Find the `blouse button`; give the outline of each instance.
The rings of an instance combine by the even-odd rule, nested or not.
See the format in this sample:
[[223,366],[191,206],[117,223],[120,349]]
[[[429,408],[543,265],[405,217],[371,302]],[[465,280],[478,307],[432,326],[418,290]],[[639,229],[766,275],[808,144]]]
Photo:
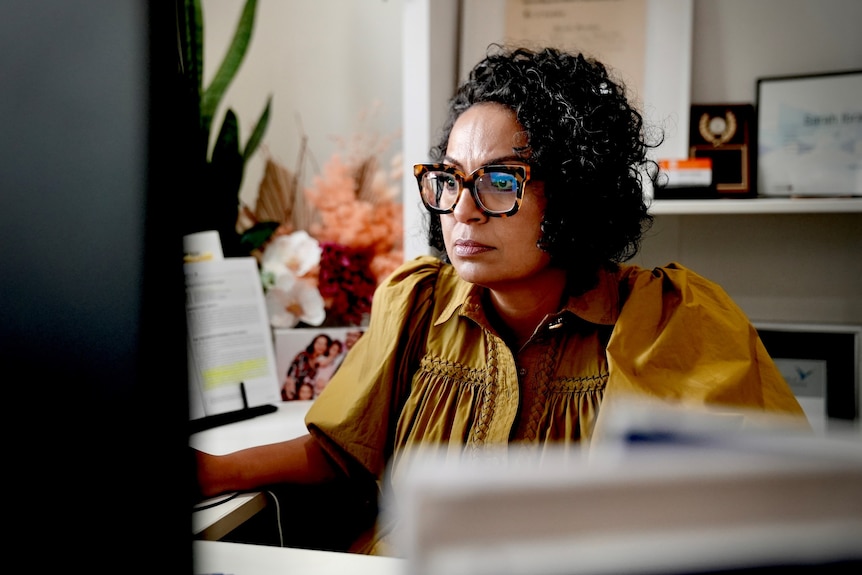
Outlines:
[[525,377],[527,373],[527,372],[526,368],[519,368],[518,373],[519,376],[521,377]]

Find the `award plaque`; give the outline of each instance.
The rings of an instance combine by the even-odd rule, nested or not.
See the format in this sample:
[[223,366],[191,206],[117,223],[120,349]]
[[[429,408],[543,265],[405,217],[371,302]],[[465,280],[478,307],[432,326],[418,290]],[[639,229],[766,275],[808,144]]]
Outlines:
[[689,155],[693,158],[710,158],[713,166],[713,182],[718,195],[728,197],[747,197],[754,196],[756,191],[753,182],[753,157],[755,144],[752,140],[754,116],[754,106],[750,104],[722,104],[700,105],[696,104],[691,106],[689,142]]

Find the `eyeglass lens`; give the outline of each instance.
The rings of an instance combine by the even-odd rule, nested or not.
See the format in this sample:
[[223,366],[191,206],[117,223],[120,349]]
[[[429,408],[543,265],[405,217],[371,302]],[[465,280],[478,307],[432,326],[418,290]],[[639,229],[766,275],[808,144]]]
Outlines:
[[[479,176],[473,181],[474,197],[482,208],[490,212],[503,213],[510,211],[516,205],[520,183],[515,175],[504,172],[489,171]],[[428,171],[423,175],[421,189],[424,200],[431,206],[443,210],[449,210],[453,208],[458,198],[460,190],[464,187],[464,181],[456,175],[441,171]]]

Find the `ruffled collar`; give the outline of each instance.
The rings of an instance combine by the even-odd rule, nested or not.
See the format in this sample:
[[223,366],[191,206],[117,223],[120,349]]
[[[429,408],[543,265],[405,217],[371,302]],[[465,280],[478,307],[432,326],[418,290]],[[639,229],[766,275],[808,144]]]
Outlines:
[[[619,317],[620,309],[620,281],[630,270],[632,266],[620,266],[618,270],[600,270],[596,286],[581,295],[570,297],[561,310],[549,317],[559,317],[566,311],[590,323],[601,325],[614,325]],[[452,292],[452,296],[433,321],[436,326],[446,322],[456,314],[469,318],[482,325],[488,325],[483,302],[486,289],[456,278],[457,285]]]

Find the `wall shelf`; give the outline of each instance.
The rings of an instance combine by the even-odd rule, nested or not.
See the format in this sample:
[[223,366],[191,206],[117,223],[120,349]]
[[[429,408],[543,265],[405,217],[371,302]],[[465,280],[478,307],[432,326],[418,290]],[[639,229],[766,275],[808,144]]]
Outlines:
[[801,213],[862,213],[862,197],[828,197],[826,198],[754,198],[736,199],[732,198],[712,199],[695,199],[673,200],[667,199],[653,200],[649,212],[654,215],[706,215],[729,214],[778,214]]

